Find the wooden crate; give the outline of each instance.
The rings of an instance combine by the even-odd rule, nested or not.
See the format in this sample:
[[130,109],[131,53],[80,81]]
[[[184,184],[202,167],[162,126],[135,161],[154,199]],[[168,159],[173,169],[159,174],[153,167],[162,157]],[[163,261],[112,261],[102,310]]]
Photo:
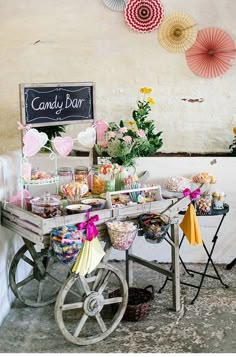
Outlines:
[[[3,226],[31,241],[40,245],[45,245],[45,240],[52,230],[59,227],[70,224],[77,224],[86,221],[86,215],[85,213],[69,215],[45,219],[33,213],[9,203],[3,203],[2,208],[1,221]],[[91,215],[99,214],[99,220],[98,225],[103,225],[108,220],[114,218],[137,217],[142,214],[152,212],[162,212],[166,209],[168,214],[172,217],[178,213],[178,210],[183,209],[189,202],[189,197],[178,201],[175,199],[170,199],[135,205],[128,207],[106,209],[92,212]]]

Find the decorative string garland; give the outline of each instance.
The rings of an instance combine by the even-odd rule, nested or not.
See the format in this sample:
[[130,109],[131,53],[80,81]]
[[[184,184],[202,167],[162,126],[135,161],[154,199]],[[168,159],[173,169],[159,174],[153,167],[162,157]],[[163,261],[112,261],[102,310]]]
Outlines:
[[[76,139],[71,138],[70,136],[60,137],[56,137],[50,141],[55,149],[61,156],[65,156],[69,155],[73,148],[74,142],[77,141],[82,145],[86,147],[91,149],[95,145],[96,139],[96,133],[95,124],[84,131],[82,131],[78,134]],[[24,130],[23,143],[23,153],[24,157],[31,157],[38,153],[41,148],[45,147],[45,145],[49,139],[46,133],[40,132],[36,129],[31,127],[31,125],[24,126],[18,121],[18,130]]]

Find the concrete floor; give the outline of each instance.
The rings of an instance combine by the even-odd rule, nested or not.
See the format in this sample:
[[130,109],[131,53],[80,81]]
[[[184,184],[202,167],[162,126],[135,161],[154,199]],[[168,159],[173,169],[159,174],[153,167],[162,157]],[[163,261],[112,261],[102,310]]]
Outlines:
[[[230,285],[229,289],[223,288],[218,280],[206,279],[199,296],[194,305],[189,304],[197,289],[181,286],[181,292],[182,310],[177,313],[172,310],[171,282],[167,284],[163,292],[159,295],[158,290],[164,281],[165,277],[149,269],[135,264],[135,286],[142,287],[151,284],[155,287],[155,297],[151,311],[146,319],[138,322],[132,322],[122,321],[114,332],[101,342],[87,346],[77,346],[67,341],[61,333],[54,317],[54,305],[38,308],[25,307],[18,299],[0,329],[0,352],[21,353],[34,353],[38,352],[49,353],[63,352],[68,353],[81,353],[85,352],[96,353],[108,352],[113,353],[151,353],[155,352],[162,353],[205,353],[236,352],[236,266],[230,271],[225,270],[225,266],[218,266],[219,271],[225,283]],[[117,267],[124,271],[124,263],[113,262]],[[203,267],[199,264],[190,266],[202,272]],[[195,283],[200,280],[198,275],[192,278],[187,280]]]

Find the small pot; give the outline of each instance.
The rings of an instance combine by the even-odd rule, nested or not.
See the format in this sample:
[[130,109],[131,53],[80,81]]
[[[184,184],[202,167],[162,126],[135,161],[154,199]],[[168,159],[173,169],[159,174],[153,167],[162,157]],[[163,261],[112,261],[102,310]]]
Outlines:
[[74,205],[70,205],[66,206],[67,215],[68,214],[72,214],[85,213],[91,211],[91,207],[92,208],[90,205],[81,204],[72,204]]

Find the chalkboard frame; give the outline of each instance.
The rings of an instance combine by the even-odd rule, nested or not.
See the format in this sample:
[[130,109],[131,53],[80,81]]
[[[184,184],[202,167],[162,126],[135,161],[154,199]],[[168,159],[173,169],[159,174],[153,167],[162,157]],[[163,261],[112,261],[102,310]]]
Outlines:
[[[53,126],[58,125],[75,124],[79,124],[90,123],[95,121],[95,82],[62,82],[60,83],[23,83],[19,85],[20,100],[21,116],[21,121],[23,125],[31,124],[32,127]],[[81,118],[77,120],[76,119],[70,120],[57,120],[53,121],[52,119],[45,121],[45,119],[41,122],[33,123],[35,122],[28,122],[26,114],[25,92],[28,88],[32,89],[41,88],[46,88],[49,87],[55,87],[55,89],[59,88],[68,87],[90,87],[91,91],[91,118]]]

